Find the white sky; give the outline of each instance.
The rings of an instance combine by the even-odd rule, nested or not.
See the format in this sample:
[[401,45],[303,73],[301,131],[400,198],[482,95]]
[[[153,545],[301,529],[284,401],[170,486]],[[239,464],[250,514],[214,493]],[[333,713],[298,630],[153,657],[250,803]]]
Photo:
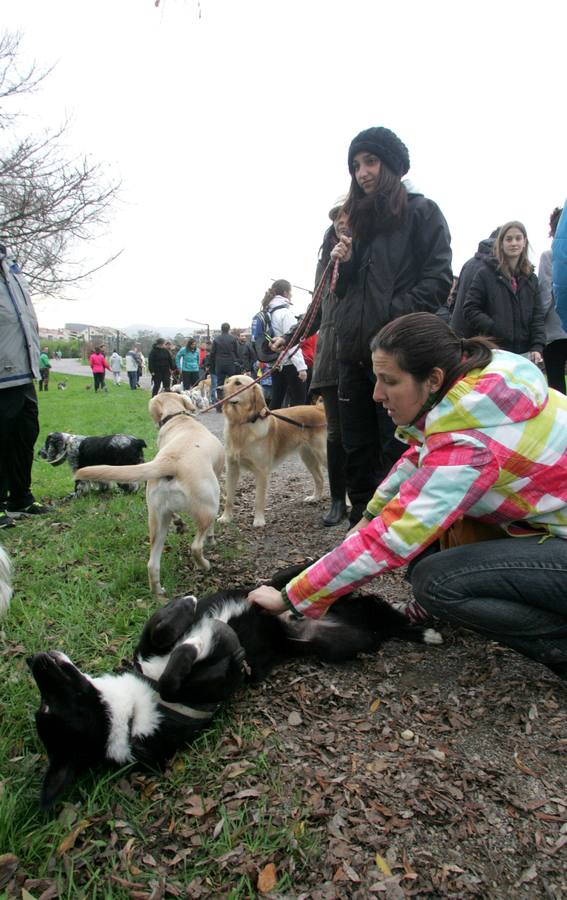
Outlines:
[[[34,103],[38,126],[57,125],[69,114],[73,119],[68,152],[88,153],[123,181],[121,199],[108,234],[79,252],[92,264],[124,247],[122,256],[75,294],[75,302],[47,300],[38,303],[40,324],[55,328],[70,320],[121,327],[134,323],[183,325],[185,318],[247,327],[273,277],[282,277],[310,289],[329,208],[348,189],[347,150],[352,137],[364,128],[383,124],[396,131],[411,151],[411,182],[440,205],[453,235],[454,271],[475,252],[478,241],[504,221],[517,218],[526,223],[534,262],[548,245],[548,217],[554,206],[563,204],[567,190],[567,121],[561,60],[564,66],[565,17],[557,0],[534,2],[411,0],[401,3],[366,0],[162,0],[158,9],[148,0],[2,0],[2,27],[22,30],[26,59],[57,66]],[[295,292],[296,312],[303,312],[309,297]]]

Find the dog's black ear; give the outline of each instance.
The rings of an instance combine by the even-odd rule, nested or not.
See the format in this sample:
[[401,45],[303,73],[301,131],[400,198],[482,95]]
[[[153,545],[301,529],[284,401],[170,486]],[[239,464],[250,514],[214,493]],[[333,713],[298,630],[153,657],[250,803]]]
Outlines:
[[71,761],[66,762],[51,762],[44,778],[41,793],[40,802],[42,809],[50,809],[63,796],[76,779],[76,769]]
[[184,692],[185,683],[189,676],[196,660],[198,651],[194,644],[180,644],[171,654],[167,665],[158,682],[158,690],[161,698],[167,702],[188,702],[188,698]]
[[145,659],[154,653],[162,654],[171,649],[174,645],[191,627],[194,621],[197,603],[195,598],[191,596],[186,596],[171,601],[163,607],[155,612],[146,624],[137,650]]

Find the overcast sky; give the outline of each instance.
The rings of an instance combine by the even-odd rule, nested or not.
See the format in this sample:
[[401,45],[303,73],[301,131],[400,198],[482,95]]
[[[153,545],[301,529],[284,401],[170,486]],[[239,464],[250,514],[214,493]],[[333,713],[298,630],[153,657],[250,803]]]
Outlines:
[[[72,117],[68,154],[86,152],[124,183],[109,233],[80,251],[91,264],[123,248],[122,256],[76,293],[77,301],[38,301],[39,324],[55,328],[70,320],[124,328],[133,322],[177,326],[189,319],[247,327],[273,277],[310,288],[329,209],[348,188],[347,149],[353,136],[368,126],[384,125],[394,130],[410,148],[412,184],[439,204],[451,227],[455,273],[496,225],[515,218],[526,223],[534,262],[548,245],[549,212],[567,195],[567,121],[564,88],[565,19],[556,0],[460,3],[437,0],[399,3],[370,0],[162,0],[158,8],[148,0],[2,0],[2,25],[22,31],[25,58],[56,67],[32,105],[37,129]],[[295,291],[297,312],[304,311],[309,295]]]

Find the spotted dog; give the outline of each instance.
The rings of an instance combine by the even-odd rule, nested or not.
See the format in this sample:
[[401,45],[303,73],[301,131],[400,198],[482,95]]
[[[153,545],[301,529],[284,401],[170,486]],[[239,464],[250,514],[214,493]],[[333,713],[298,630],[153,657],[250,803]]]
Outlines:
[[[49,433],[43,446],[38,455],[53,466],[60,466],[66,459],[73,474],[79,469],[86,466],[107,464],[117,466],[136,465],[144,462],[143,448],[147,446],[145,441],[130,435],[118,434],[107,436],[85,436],[59,432]],[[75,480],[75,494],[80,495],[89,491],[92,485],[89,481]],[[125,492],[136,491],[138,483],[118,483],[119,488]],[[109,490],[111,486],[110,482],[96,484],[99,490]]]

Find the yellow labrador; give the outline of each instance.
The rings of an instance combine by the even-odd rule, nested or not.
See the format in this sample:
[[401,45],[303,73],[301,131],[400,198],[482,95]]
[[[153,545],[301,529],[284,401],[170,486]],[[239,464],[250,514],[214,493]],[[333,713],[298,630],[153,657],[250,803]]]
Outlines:
[[[254,527],[263,527],[265,523],[265,505],[269,474],[287,455],[298,452],[314,480],[315,488],[313,495],[305,499],[308,503],[319,500],[323,493],[326,468],[326,447],[327,431],[324,410],[318,406],[304,405],[273,411],[307,427],[299,427],[269,415],[261,387],[247,375],[234,375],[224,382],[225,446],[227,457],[226,501],[220,522],[225,523],[232,521],[235,493],[242,467],[252,472],[256,480]],[[252,385],[249,389],[237,394],[238,389],[246,385]]]
[[206,537],[214,538],[214,522],[218,513],[220,497],[219,478],[224,468],[225,458],[224,450],[220,441],[191,415],[195,408],[186,395],[163,391],[150,400],[149,407],[150,414],[160,429],[158,439],[158,452],[153,461],[136,466],[94,466],[77,470],[75,478],[87,478],[92,481],[117,481],[123,483],[134,481],[147,481],[146,495],[148,511],[150,550],[148,569],[150,588],[158,596],[166,593],[160,583],[160,563],[166,536],[171,521],[179,513],[188,512],[195,524],[196,532],[191,548],[194,561],[203,570],[208,571],[211,565],[202,553]]

